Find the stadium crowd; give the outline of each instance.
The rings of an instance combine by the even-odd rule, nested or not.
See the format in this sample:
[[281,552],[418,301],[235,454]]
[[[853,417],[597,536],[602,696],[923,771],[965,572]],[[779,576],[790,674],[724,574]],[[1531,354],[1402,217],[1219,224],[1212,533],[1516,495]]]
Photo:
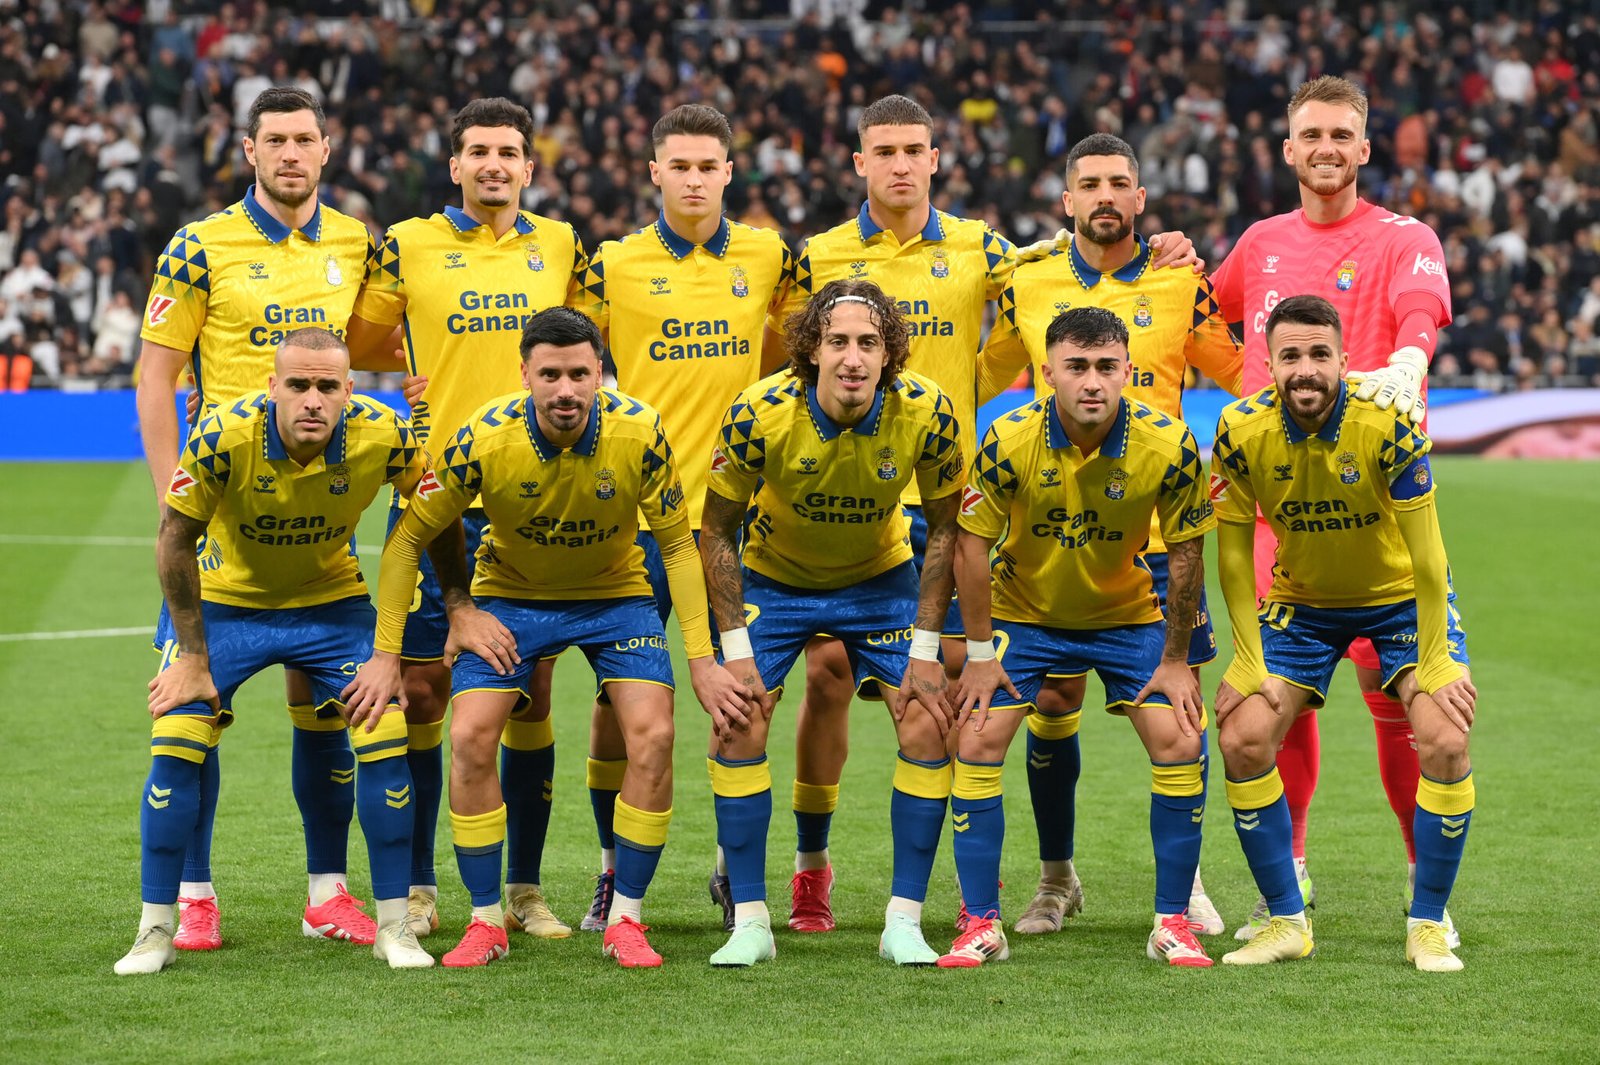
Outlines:
[[0,386],[81,388],[125,384],[132,373],[142,305],[156,255],[178,225],[236,200],[252,177],[237,140],[254,97],[269,84],[297,84],[325,102],[334,154],[321,179],[324,199],[380,232],[385,225],[450,201],[448,126],[452,110],[471,97],[506,95],[527,104],[538,123],[536,176],[523,205],[573,224],[589,249],[654,215],[658,198],[644,167],[653,119],[680,102],[710,102],[733,119],[735,182],[726,199],[733,218],[779,229],[791,243],[850,216],[861,198],[849,161],[859,111],[878,94],[902,90],[920,98],[940,122],[936,206],[987,221],[1020,244],[1051,234],[1060,223],[1063,159],[1074,141],[1097,130],[1118,134],[1137,149],[1150,199],[1143,231],[1184,230],[1214,266],[1249,223],[1298,204],[1295,176],[1280,154],[1291,87],[1327,72],[1362,83],[1371,101],[1363,195],[1431,224],[1444,243],[1456,317],[1434,363],[1435,380],[1493,388],[1600,384],[1600,16],[1557,0],[1452,6],[1308,4],[1287,20],[1261,0],[1179,5],[1092,0],[978,4],[733,0],[462,3],[388,0],[311,5],[185,2],[0,4]]

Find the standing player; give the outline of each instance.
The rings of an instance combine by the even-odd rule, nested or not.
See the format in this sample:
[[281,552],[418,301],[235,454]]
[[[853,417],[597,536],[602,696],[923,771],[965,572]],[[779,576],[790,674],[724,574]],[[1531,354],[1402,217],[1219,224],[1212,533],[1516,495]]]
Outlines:
[[[690,458],[682,470],[690,528],[698,535],[705,492],[706,465],[722,415],[740,392],[776,366],[763,364],[763,328],[766,317],[786,291],[793,270],[788,249],[777,231],[743,225],[723,217],[723,195],[732,175],[732,132],[726,118],[712,107],[689,103],[667,113],[652,128],[651,180],[661,191],[661,213],[655,221],[624,239],[602,243],[585,269],[578,305],[606,333],[620,389],[660,411],[675,452]],[[614,716],[603,702],[595,703],[587,778],[603,856],[594,902],[581,927],[587,930],[604,929],[614,869],[612,810],[627,763]],[[673,602],[654,537],[641,533],[640,537],[663,625]],[[715,873],[711,885],[713,897],[724,904],[725,928],[733,928],[725,874]]]
[[[826,631],[843,644],[854,685],[890,690],[899,748],[890,815],[894,849],[894,880],[879,952],[900,965],[928,965],[938,960],[921,933],[920,917],[951,784],[945,740],[954,721],[938,656],[940,627],[951,595],[951,559],[964,469],[953,405],[929,380],[902,371],[909,356],[909,323],[882,290],[869,281],[837,281],[826,285],[789,326],[792,374],[760,383],[742,394],[725,415],[711,463],[700,545],[726,665],[762,704],[746,722],[716,722],[713,780],[719,841],[725,854],[736,921],[731,938],[711,959],[712,965],[744,967],[776,956],[765,899],[766,838],[771,816],[771,778],[765,758],[772,700],[807,642]],[[930,531],[920,581],[907,540],[900,496],[913,477],[920,483]],[[756,510],[741,561],[736,538],[753,494]]]
[[[1351,370],[1366,373],[1356,394],[1422,422],[1424,381],[1440,328],[1450,323],[1450,293],[1440,241],[1427,225],[1358,198],[1356,175],[1371,151],[1365,132],[1368,102],[1358,87],[1331,75],[1303,84],[1290,100],[1283,155],[1298,177],[1302,209],[1255,223],[1241,237],[1212,280],[1225,319],[1245,322],[1243,391],[1247,396],[1268,384],[1265,323],[1278,301],[1289,294],[1317,294],[1333,302],[1347,328]],[[1379,660],[1369,641],[1358,638],[1349,649],[1363,695],[1374,720],[1380,777],[1400,826],[1414,876],[1415,848],[1410,822],[1420,777],[1415,738],[1402,705],[1385,691]],[[1309,905],[1315,903],[1305,860],[1306,819],[1318,777],[1320,747],[1315,710],[1308,710],[1286,735],[1279,761],[1293,825],[1297,872]],[[1257,524],[1257,589],[1263,596],[1271,582],[1272,532],[1265,518]],[[1235,935],[1244,940],[1265,925],[1264,899]]]
[[[242,199],[224,210],[178,230],[159,257],[145,313],[137,405],[146,461],[160,501],[177,465],[181,438],[175,407],[175,382],[187,367],[205,412],[260,390],[273,369],[273,351],[298,326],[316,326],[342,336],[372,253],[372,240],[362,223],[317,203],[318,182],[330,150],[321,104],[302,90],[278,86],[262,92],[250,108],[243,150],[257,177]],[[349,778],[337,768],[349,762],[350,748],[342,730],[329,731],[312,704],[312,690],[304,676],[287,673],[287,709],[294,725],[293,788],[305,825],[310,868],[343,880],[354,799]],[[206,950],[221,947],[220,916],[209,869],[220,770],[215,750],[202,763],[200,812],[184,869],[180,897],[182,924],[174,944],[180,949]],[[350,938],[371,943],[372,919],[313,884],[308,904]],[[359,368],[390,369],[389,363],[362,364]]]
[[[1180,966],[1211,966],[1186,916],[1199,859],[1205,794],[1203,706],[1190,643],[1203,592],[1202,537],[1215,525],[1194,437],[1184,424],[1123,394],[1133,372],[1127,326],[1117,314],[1102,307],[1076,307],[1052,318],[1045,333],[1046,360],[1039,370],[1050,394],[999,418],[986,434],[963,499],[955,569],[969,640],[958,705],[979,714],[962,730],[954,770],[954,852],[970,922],[939,965],[965,968],[1008,958],[997,887],[1005,828],[1000,769],[1011,741],[1047,676],[1074,678],[1080,713],[1084,677],[1094,669],[1106,686],[1106,710],[1128,716],[1150,756],[1152,779],[1150,822],[1156,865],[1155,923],[1146,948],[1150,957]],[[1164,624],[1142,547],[1154,521],[1158,522],[1170,564],[1171,615]]]
[[[1002,391],[1030,364],[1039,397],[1055,394],[1049,382],[1048,328],[1066,308],[1100,307],[1114,312],[1127,327],[1130,362],[1126,396],[1179,419],[1186,371],[1192,365],[1237,396],[1242,354],[1218,309],[1208,279],[1182,270],[1151,270],[1152,250],[1133,230],[1146,202],[1135,154],[1127,143],[1109,134],[1094,134],[1077,143],[1068,154],[1063,202],[1075,233],[1041,258],[1018,263],[1000,296],[998,317],[979,361],[979,402],[985,402]],[[1013,926],[1022,934],[1060,931],[1063,920],[1082,909],[1083,890],[1072,863],[1076,785],[1081,765],[1078,737],[1084,678],[1047,677],[1036,701],[1039,709],[1027,716],[1027,762],[1030,797],[1039,838],[1041,874],[1037,893]],[[1202,588],[1187,658],[1198,679],[1200,665],[1216,657],[1215,640]],[[1159,515],[1153,514],[1145,558],[1160,603],[1167,598],[1168,560]],[[1197,878],[1187,907],[1191,922],[1204,934],[1221,934],[1224,923]]]
[[[163,669],[150,684],[152,765],[141,807],[143,913],[136,943],[114,969],[122,975],[158,972],[174,959],[174,912],[185,851],[201,812],[203,764],[232,718],[231,698],[242,683],[272,663],[295,667],[310,677],[321,734],[342,736],[346,731],[340,692],[356,665],[369,655],[373,610],[348,541],[362,513],[386,482],[409,495],[426,472],[426,460],[407,423],[373,401],[352,396],[347,349],[332,333],[313,327],[292,331],[279,343],[268,392],[241,398],[205,417],[192,434],[170,481],[157,549],[159,574],[169,613],[157,638],[163,642]],[[404,718],[379,705],[365,728],[349,728],[356,751],[334,770],[353,783],[371,862],[378,921],[373,953],[398,969],[433,965],[405,921],[411,818]],[[349,939],[308,910],[304,934]],[[328,890],[348,908],[359,906],[339,879]],[[204,534],[205,555],[197,561],[193,545]]]
[[660,541],[664,568],[673,587],[695,692],[711,713],[747,716],[747,692],[714,661],[706,618],[705,591],[673,456],[656,412],[621,393],[599,389],[601,337],[592,322],[574,310],[558,306],[534,314],[522,334],[524,392],[485,404],[457,432],[391,534],[381,571],[375,654],[346,692],[353,713],[384,704],[401,689],[401,642],[422,547],[451,526],[480,497],[487,517],[471,595],[442,571],[443,597],[462,652],[452,673],[450,818],[460,873],[473,901],[472,919],[460,944],[442,959],[447,967],[483,966],[508,954],[500,900],[501,861],[507,813],[495,767],[495,748],[510,715],[528,702],[531,665],[576,644],[583,650],[618,717],[627,744],[628,768],[616,804],[616,890],[602,949],[625,967],[656,967],[663,961],[646,940],[640,907],[665,842],[671,815],[673,718],[672,665],[635,536],[641,512]]
[[[1274,385],[1225,408],[1217,429],[1211,490],[1218,511],[1220,576],[1234,630],[1235,656],[1217,693],[1216,708],[1230,804],[1248,863],[1270,911],[1265,929],[1222,960],[1229,964],[1258,964],[1309,957],[1316,949],[1292,858],[1290,814],[1273,752],[1301,709],[1323,703],[1336,664],[1352,639],[1366,637],[1376,647],[1386,688],[1400,698],[1416,736],[1423,775],[1411,816],[1418,860],[1407,925],[1405,957],[1424,972],[1462,969],[1448,941],[1444,910],[1459,867],[1476,798],[1467,745],[1477,697],[1466,670],[1468,656],[1449,588],[1448,565],[1437,519],[1426,437],[1398,414],[1355,398],[1356,386],[1340,380],[1347,363],[1338,312],[1318,296],[1293,296],[1278,303],[1264,325]],[[1264,513],[1277,537],[1272,584],[1258,614],[1253,583],[1256,517]]]
[[[356,303],[350,329],[354,350],[382,350],[397,325],[403,332],[408,373],[426,388],[412,406],[416,432],[435,458],[479,406],[520,388],[517,344],[525,323],[539,310],[568,303],[586,259],[571,225],[519,210],[520,193],[531,180],[533,121],[526,109],[501,97],[471,101],[454,116],[451,131],[450,177],[462,189],[462,206],[396,223],[386,233],[367,286]],[[417,795],[410,905],[414,931],[422,937],[437,926],[434,845],[443,784],[443,722],[450,693],[450,667],[444,660],[447,624],[438,580],[425,557],[402,648],[412,769]],[[572,931],[551,912],[540,887],[540,866],[551,804],[555,744],[549,721],[548,678],[554,663],[539,663],[534,699],[509,719],[501,740],[501,778],[505,791],[510,841],[505,924],[538,937],[562,938]],[[481,506],[473,503],[463,517],[468,555],[477,552],[486,520]],[[391,530],[401,515],[403,500],[396,496],[389,519]]]

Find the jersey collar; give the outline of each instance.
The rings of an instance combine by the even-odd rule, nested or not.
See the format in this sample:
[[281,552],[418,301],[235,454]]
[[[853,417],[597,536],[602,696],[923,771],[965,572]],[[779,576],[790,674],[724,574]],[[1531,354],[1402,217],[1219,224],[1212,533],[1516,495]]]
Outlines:
[[[264,449],[265,458],[271,461],[282,461],[290,459],[276,423],[276,402],[269,399],[265,405],[263,416],[265,420]],[[341,411],[331,437],[322,454],[325,465],[337,465],[345,462],[346,444],[347,407]]]
[[[453,206],[446,206],[442,213],[450,225],[459,233],[466,233],[484,224],[471,216],[461,208]],[[519,235],[527,235],[534,232],[534,227],[519,210],[513,228]]]
[[[1126,265],[1110,273],[1112,277],[1125,283],[1136,282],[1147,267],[1151,257],[1149,247],[1143,238],[1136,236],[1136,254]],[[1069,262],[1075,278],[1084,289],[1091,289],[1098,284],[1104,274],[1090,266],[1080,254],[1077,246],[1078,236],[1074,235],[1069,247]]]
[[[856,221],[861,241],[865,243],[883,231],[871,218],[868,201],[863,201],[857,216]],[[920,232],[920,239],[927,241],[941,241],[945,239],[945,233],[939,211],[930,205],[928,221]]]
[[[653,227],[661,243],[675,260],[681,261],[694,251],[697,245],[673,231],[666,221],[664,213],[659,214]],[[715,233],[700,247],[719,259],[725,256],[731,242],[731,227],[727,219],[723,216]]]
[[[836,439],[845,429],[834,422],[821,407],[816,394],[816,387],[805,384],[804,389],[807,406],[814,425],[821,439],[826,442]],[[886,389],[879,388],[876,392],[873,403],[866,416],[850,430],[859,435],[876,436],[880,423]]]
[[[549,461],[558,456],[563,449],[549,441],[539,428],[532,396],[530,394],[523,402],[523,413],[530,441],[541,461]],[[602,396],[597,392],[591,410],[587,426],[577,442],[570,448],[574,453],[586,456],[594,456],[597,450],[600,427],[600,409],[603,402]]]
[[[289,237],[292,230],[270,214],[257,202],[256,195],[257,186],[253,183],[247,190],[241,202],[244,213],[260,234],[271,244],[279,244]],[[317,203],[309,222],[298,230],[313,242],[319,242],[322,228],[321,204]]]
[[[1331,443],[1337,442],[1342,426],[1342,420],[1347,407],[1349,388],[1346,382],[1341,381],[1334,405],[1322,427],[1315,435],[1324,442]],[[1305,433],[1287,412],[1281,395],[1278,399],[1280,416],[1288,441],[1291,445],[1303,442],[1309,438],[1311,434]]]
[[[1108,458],[1123,458],[1126,454],[1129,429],[1129,406],[1127,398],[1119,398],[1117,411],[1109,433],[1098,449],[1098,453]],[[1047,414],[1047,446],[1054,450],[1076,447],[1070,439],[1060,419],[1054,396],[1046,398]]]

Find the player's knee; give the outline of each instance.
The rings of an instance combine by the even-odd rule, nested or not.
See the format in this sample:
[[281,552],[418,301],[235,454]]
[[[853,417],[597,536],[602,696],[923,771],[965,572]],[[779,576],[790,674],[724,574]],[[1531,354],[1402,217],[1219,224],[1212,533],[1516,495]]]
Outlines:
[[902,752],[908,757],[922,761],[937,761],[946,757],[946,742],[932,716],[918,706],[910,706],[897,728],[897,738]]
[[1265,732],[1235,723],[1231,719],[1219,729],[1217,741],[1230,775],[1236,777],[1263,771],[1272,764],[1274,754],[1269,737]]
[[1081,707],[1085,688],[1085,677],[1073,677],[1071,678],[1048,678],[1041,687],[1035,702],[1039,714],[1047,716],[1062,716],[1072,713]]
[[1199,759],[1201,751],[1200,740],[1198,734],[1185,736],[1175,725],[1170,732],[1151,737],[1147,742],[1147,750],[1152,762],[1171,764],[1194,762]]
[[[1469,747],[1469,736],[1440,713],[1437,721],[1431,721],[1413,730],[1416,736],[1419,760],[1426,764],[1444,767],[1453,767],[1467,762]],[[1433,777],[1439,774],[1430,773]]]
[[629,765],[648,762],[652,765],[670,765],[675,732],[672,716],[669,711],[659,714],[652,714],[630,724],[625,735]]
[[451,750],[450,755],[452,775],[474,778],[494,771],[502,728],[495,722],[458,714],[453,717],[450,727]]

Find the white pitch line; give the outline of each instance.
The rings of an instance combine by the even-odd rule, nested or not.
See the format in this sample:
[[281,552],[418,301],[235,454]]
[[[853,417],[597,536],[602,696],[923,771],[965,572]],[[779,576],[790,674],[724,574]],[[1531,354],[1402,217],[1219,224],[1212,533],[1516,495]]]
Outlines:
[[13,633],[0,633],[0,643],[10,642],[43,641],[148,635],[154,634],[154,626],[133,627],[47,632]]
[[[86,546],[109,547],[137,547],[150,548],[156,545],[154,538],[103,536],[60,536],[46,535],[0,534],[0,545],[37,546]],[[365,556],[381,556],[382,546],[358,545],[358,554]]]

